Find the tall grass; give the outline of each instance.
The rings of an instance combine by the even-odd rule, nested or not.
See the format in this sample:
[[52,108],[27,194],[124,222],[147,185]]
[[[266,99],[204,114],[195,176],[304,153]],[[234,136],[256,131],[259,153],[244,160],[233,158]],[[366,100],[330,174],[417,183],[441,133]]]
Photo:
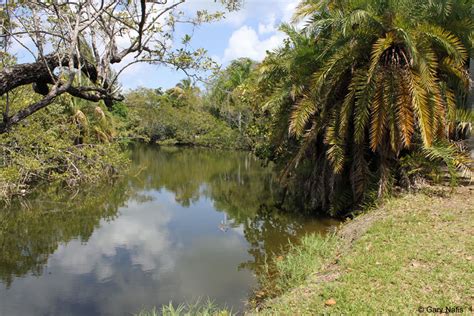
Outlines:
[[213,301],[209,299],[203,300],[199,298],[193,302],[188,302],[180,304],[175,307],[171,301],[168,305],[163,305],[159,311],[156,307],[149,310],[143,310],[134,315],[137,316],[157,316],[159,315],[168,316],[217,316],[215,315],[224,316],[229,316],[234,315],[231,309],[223,308],[219,308]]
[[287,255],[273,258],[270,262],[266,263],[265,272],[260,278],[261,290],[256,294],[264,298],[275,297],[291,289],[304,284],[308,276],[315,271],[319,270],[333,258],[336,252],[339,239],[334,234],[330,234],[323,236],[316,234],[311,234],[303,237],[299,243],[291,244]]

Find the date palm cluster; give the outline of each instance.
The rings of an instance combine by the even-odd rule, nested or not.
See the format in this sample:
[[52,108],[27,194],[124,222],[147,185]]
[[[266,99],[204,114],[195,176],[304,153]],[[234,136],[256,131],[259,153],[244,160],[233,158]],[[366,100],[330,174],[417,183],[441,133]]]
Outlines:
[[469,88],[469,59],[473,54],[472,46],[474,25],[471,15],[473,0],[303,0],[297,8],[295,19],[302,27],[283,25],[281,29],[289,35],[284,46],[268,55],[259,68],[261,85],[265,87],[265,109],[272,114],[274,124],[272,133],[274,158],[283,165],[283,178],[296,200],[309,202],[306,207],[328,211],[334,214],[347,211],[353,206],[384,195],[395,185],[409,186],[420,177],[447,174],[454,182],[459,172],[470,176],[469,160],[460,141],[465,135],[472,121],[472,114],[468,111],[467,96]]

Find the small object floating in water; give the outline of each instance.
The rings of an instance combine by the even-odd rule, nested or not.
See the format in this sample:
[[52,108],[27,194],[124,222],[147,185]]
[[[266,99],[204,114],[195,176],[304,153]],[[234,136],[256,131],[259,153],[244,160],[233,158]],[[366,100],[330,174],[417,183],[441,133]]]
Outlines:
[[227,231],[229,227],[228,223],[227,222],[227,215],[228,214],[224,213],[224,220],[222,220],[218,227],[219,227],[220,230],[224,232],[228,232]]

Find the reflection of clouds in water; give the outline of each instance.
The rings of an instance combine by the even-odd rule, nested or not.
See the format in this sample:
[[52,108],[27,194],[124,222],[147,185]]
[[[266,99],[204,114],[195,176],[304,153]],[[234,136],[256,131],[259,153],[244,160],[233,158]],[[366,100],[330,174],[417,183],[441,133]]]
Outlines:
[[[232,234],[224,234],[222,238],[217,239],[213,238],[202,238],[193,242],[190,251],[186,252],[179,261],[177,268],[180,280],[185,280],[185,286],[180,287],[178,296],[191,297],[197,293],[203,293],[219,301],[227,301],[228,304],[239,305],[238,297],[246,298],[248,289],[256,282],[249,271],[238,271],[236,264],[248,260],[247,252],[247,246],[238,235]],[[228,300],[232,292],[241,294],[233,295],[233,301]],[[211,260],[202,260],[203,257],[212,258]]]
[[[102,221],[94,229],[88,240],[82,243],[78,240],[60,244],[50,257],[44,274],[38,277],[27,276],[15,279],[9,292],[0,287],[0,315],[130,315],[141,309],[172,302],[181,303],[197,296],[210,297],[221,303],[226,302],[236,310],[242,307],[241,300],[246,298],[248,291],[256,283],[251,270],[239,269],[243,263],[257,261],[267,252],[267,248],[251,248],[245,238],[263,240],[270,235],[272,245],[279,241],[272,232],[286,241],[285,222],[269,222],[264,235],[259,227],[250,225],[255,220],[266,222],[266,218],[256,216],[259,205],[271,201],[271,196],[263,193],[268,179],[255,162],[251,167],[238,169],[243,158],[247,164],[247,155],[236,153],[232,154],[199,150],[170,152],[155,149],[135,152],[137,162],[147,161],[151,166],[139,181],[130,182],[134,192],[112,221]],[[79,216],[72,223],[81,227],[86,219]],[[60,242],[62,236],[53,236]],[[84,226],[88,230],[87,237],[92,227]]]
[[231,227],[232,230],[239,235],[243,237],[245,237],[244,227],[243,225],[239,225],[235,227]]
[[[0,315],[61,315],[73,313],[88,315],[93,314],[122,315],[127,305],[132,310],[137,301],[153,301],[157,294],[154,284],[149,284],[150,274],[155,278],[159,278],[159,274],[173,269],[177,250],[172,244],[167,226],[172,217],[173,206],[162,207],[152,202],[138,204],[129,200],[128,207],[119,210],[120,216],[111,222],[102,221],[99,228],[93,233],[87,242],[76,240],[60,245],[55,253],[50,258],[44,275],[32,281],[29,277],[15,280],[10,290],[5,292],[0,291]],[[23,304],[20,299],[28,297],[28,304]],[[121,262],[126,259],[130,262]]]
[[[157,199],[140,204],[129,200],[128,206],[119,210],[119,215],[114,221],[101,223],[87,242],[74,241],[61,245],[50,258],[44,275],[34,279],[29,276],[14,281],[10,290],[0,289],[0,315],[129,315],[141,309],[166,304],[170,301],[181,302],[200,296],[207,296],[234,306],[240,306],[240,300],[246,298],[246,293],[254,281],[250,271],[238,271],[237,263],[248,260],[246,241],[232,229],[225,234],[221,234],[214,225],[222,218],[222,213],[214,213],[211,200],[203,198],[193,205],[193,213],[174,202],[173,194],[163,190],[148,192]],[[189,232],[189,236],[181,235],[184,229]],[[210,225],[215,227],[212,231],[207,230]]]
[[157,208],[155,204],[149,202],[141,204],[130,202],[128,208],[134,210],[119,217],[111,223],[100,223],[104,227],[94,232],[86,244],[76,240],[61,246],[50,260],[49,265],[50,269],[61,268],[70,269],[69,273],[81,274],[94,272],[100,281],[111,276],[113,260],[110,259],[117,255],[118,249],[123,248],[129,251],[131,263],[140,266],[143,271],[153,270],[158,267],[165,269],[171,269],[173,264],[169,234],[166,226],[172,217],[169,208]]

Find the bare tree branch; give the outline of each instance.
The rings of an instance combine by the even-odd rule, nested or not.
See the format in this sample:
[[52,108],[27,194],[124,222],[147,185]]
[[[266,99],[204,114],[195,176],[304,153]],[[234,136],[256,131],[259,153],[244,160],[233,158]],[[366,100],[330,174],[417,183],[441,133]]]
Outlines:
[[[0,128],[0,133],[51,103],[60,95],[66,93],[76,97],[95,102],[102,100],[109,106],[115,101],[121,100],[120,89],[117,83],[118,77],[129,65],[141,62],[169,65],[185,72],[190,76],[188,69],[207,69],[211,63],[206,59],[204,50],[190,50],[186,43],[182,48],[173,47],[173,39],[176,22],[190,23],[193,27],[220,17],[220,14],[208,14],[204,11],[196,12],[195,17],[184,18],[181,12],[176,10],[185,0],[162,1],[140,0],[123,1],[111,0],[91,0],[75,1],[67,0],[49,1],[32,0],[13,3],[11,9],[14,28],[6,31],[8,36],[17,42],[34,55],[36,62],[9,66],[0,70],[0,96],[24,85],[33,84],[34,91],[44,96],[43,99],[20,110],[11,116],[3,113],[4,121]],[[230,9],[241,0],[218,0]],[[25,44],[25,39],[34,43],[34,48]],[[128,56],[133,61],[120,65]]]

